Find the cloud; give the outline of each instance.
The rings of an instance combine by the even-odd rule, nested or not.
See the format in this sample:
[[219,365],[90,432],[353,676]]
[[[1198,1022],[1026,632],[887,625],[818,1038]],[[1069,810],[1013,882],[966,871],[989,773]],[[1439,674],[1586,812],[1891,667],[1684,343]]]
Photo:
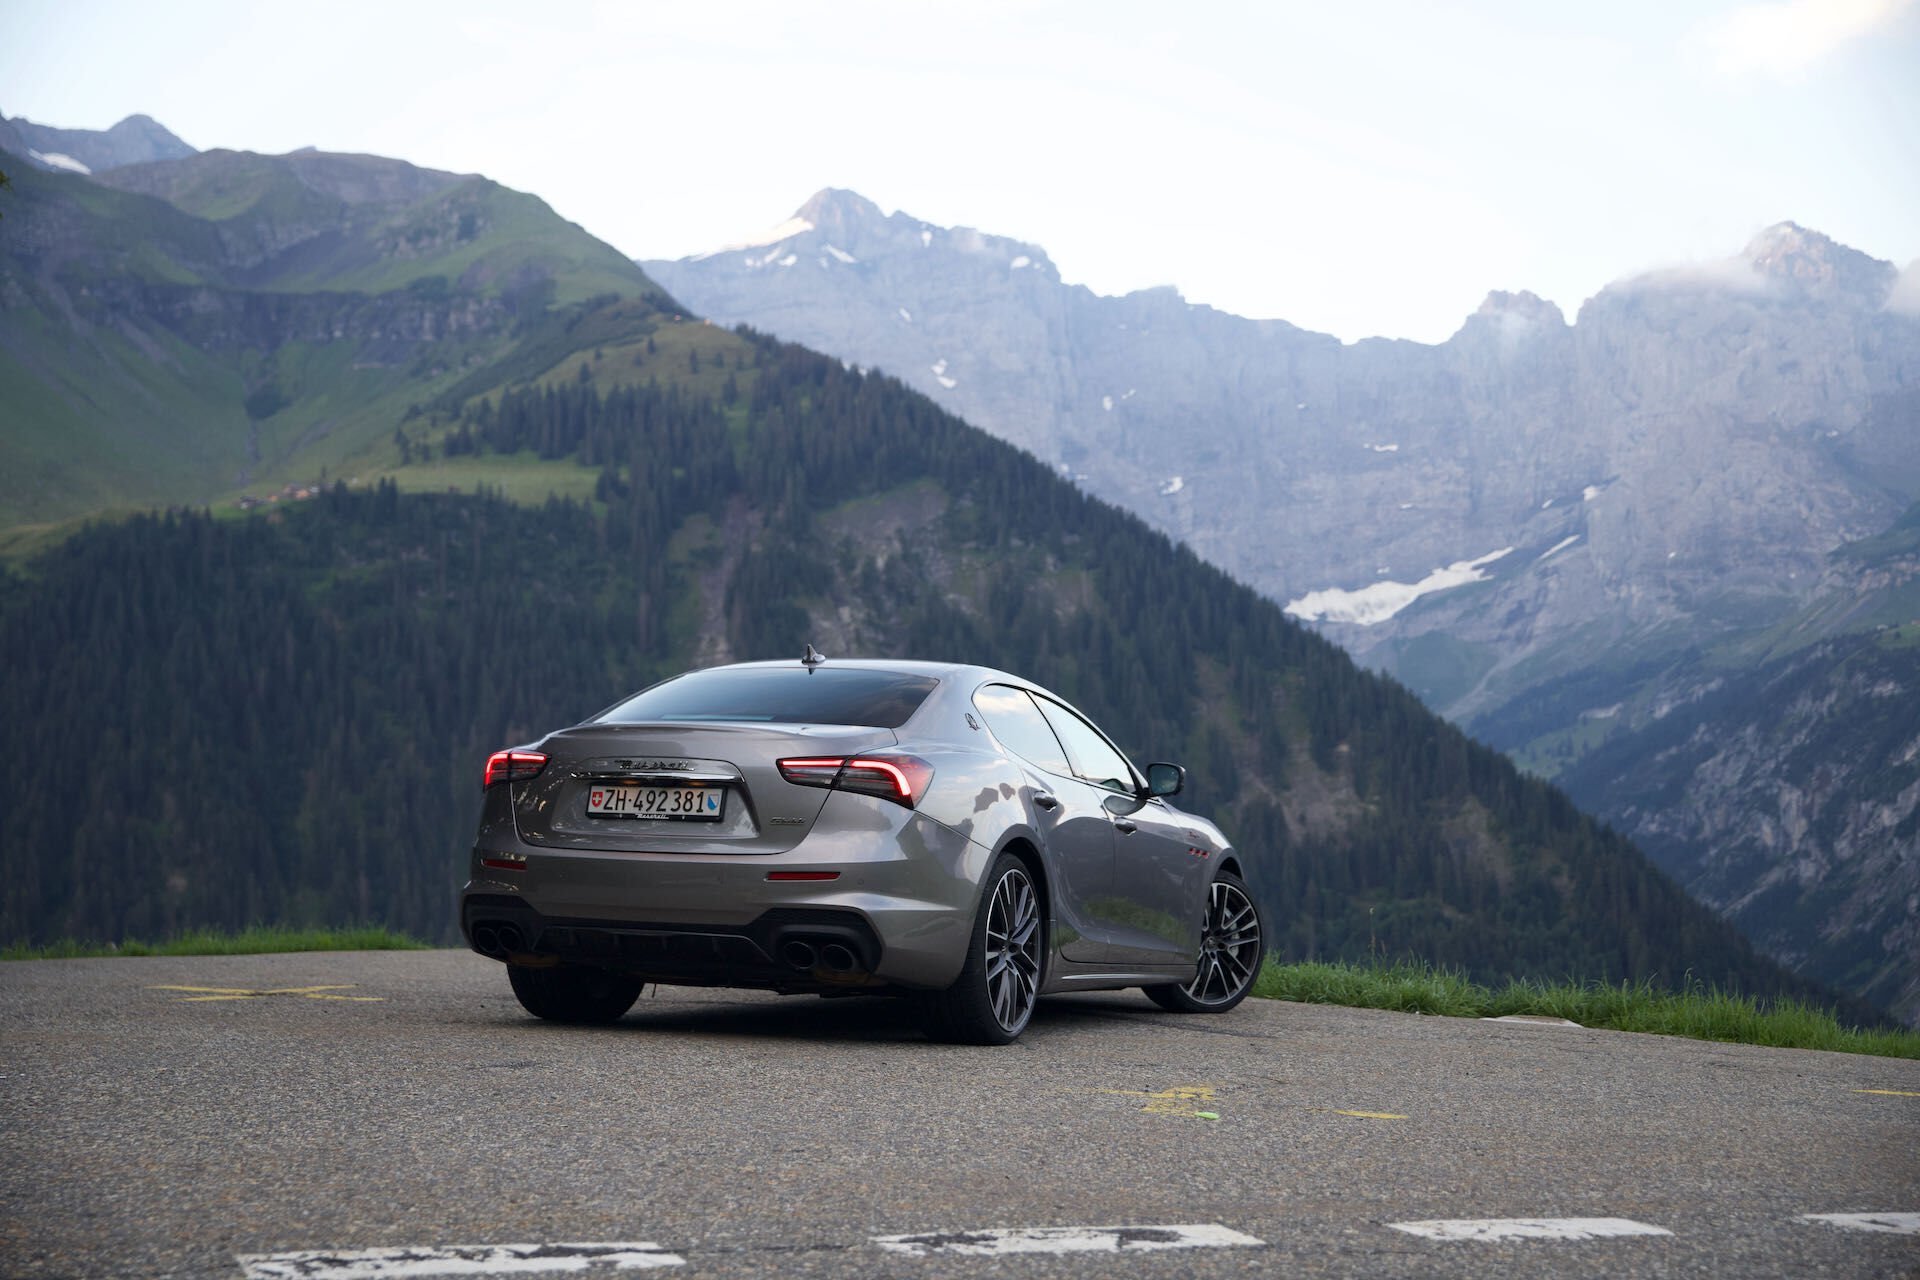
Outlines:
[[1803,74],[1811,65],[1838,48],[1893,20],[1916,0],[1785,0],[1737,8],[1706,25],[1702,33],[1720,72],[1732,75],[1759,73],[1790,80]]
[[1905,315],[1920,316],[1920,260],[1914,260],[1900,275],[1891,290],[1884,305],[1886,310]]

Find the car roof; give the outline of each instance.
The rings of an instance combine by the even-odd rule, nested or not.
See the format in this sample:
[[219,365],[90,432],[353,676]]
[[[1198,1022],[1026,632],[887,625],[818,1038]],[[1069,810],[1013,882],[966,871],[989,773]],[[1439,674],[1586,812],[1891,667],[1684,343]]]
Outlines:
[[[818,665],[825,669],[853,669],[885,671],[941,678],[948,678],[973,673],[988,678],[1006,679],[1026,684],[1034,682],[995,669],[969,664],[915,660],[826,658]],[[738,669],[775,669],[801,667],[803,662],[796,658],[783,660],[765,660],[730,664],[703,670]]]

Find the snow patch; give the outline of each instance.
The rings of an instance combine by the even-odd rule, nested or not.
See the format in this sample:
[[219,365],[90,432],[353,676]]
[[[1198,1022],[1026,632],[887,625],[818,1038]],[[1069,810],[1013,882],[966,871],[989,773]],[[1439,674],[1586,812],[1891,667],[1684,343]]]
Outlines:
[[1296,404],[1296,411],[1302,411],[1306,410],[1307,406],[1306,402],[1300,402]]
[[942,375],[936,375],[937,382],[945,389],[952,389],[957,387],[957,380],[951,377]]
[[1414,510],[1415,504],[1408,502],[1399,504],[1398,509],[1402,511]]
[[923,247],[929,247],[933,238],[933,234],[931,230],[923,229],[920,234],[921,240]]
[[1025,255],[1021,255],[1015,257],[1010,264],[1010,269],[1017,270],[1029,267],[1033,264],[1031,258]]
[[898,308],[897,313],[904,323],[912,323],[913,319],[912,315],[905,307]]
[[1114,398],[1110,395],[1102,396],[1102,408],[1106,411],[1111,412],[1114,407]]
[[1160,487],[1159,491],[1162,496],[1169,496],[1181,492],[1185,487],[1185,482],[1182,476],[1174,475]]
[[825,251],[843,264],[853,264],[859,262],[856,257],[832,244],[826,244]]
[[1123,401],[1133,398],[1137,393],[1137,389],[1130,388],[1119,398]]
[[797,255],[790,253],[779,259],[777,265],[783,268],[792,267],[797,261]]
[[1401,446],[1397,443],[1377,444],[1373,443],[1368,443],[1363,446],[1371,451],[1378,453],[1397,453]]
[[1514,548],[1506,547],[1473,559],[1458,561],[1431,572],[1417,583],[1377,582],[1353,591],[1335,588],[1311,592],[1287,604],[1283,612],[1307,621],[1346,622],[1364,626],[1373,625],[1391,618],[1423,596],[1488,579],[1483,567],[1511,554]]
[[1588,485],[1583,488],[1582,495],[1582,500],[1588,502],[1592,501],[1595,498],[1603,491],[1604,486],[1598,485]]
[[1549,509],[1553,503],[1553,499],[1550,498],[1542,502],[1540,509],[1543,510]]
[[944,375],[948,367],[948,363],[944,358],[940,358],[931,367],[932,372],[937,376]]
[[86,164],[64,153],[43,153],[29,148],[29,153],[32,158],[53,168],[85,175],[91,175],[92,171]]
[[1580,539],[1581,535],[1576,533],[1565,538],[1537,558],[1536,562],[1543,561],[1551,557]]

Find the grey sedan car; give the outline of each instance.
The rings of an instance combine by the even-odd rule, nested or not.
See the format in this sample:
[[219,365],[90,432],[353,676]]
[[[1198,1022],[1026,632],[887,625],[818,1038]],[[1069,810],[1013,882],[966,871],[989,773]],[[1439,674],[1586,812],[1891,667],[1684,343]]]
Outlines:
[[1139,771],[1084,714],[1038,685],[987,667],[902,661],[828,661],[809,649],[802,660],[738,664],[690,672],[651,686],[580,724],[490,756],[484,770],[484,808],[461,901],[462,930],[474,951],[505,963],[514,993],[532,1015],[572,1023],[619,1019],[647,983],[752,987],[792,993],[891,993],[917,998],[935,1039],[1002,1045],[1021,1035],[1041,994],[1139,986],[1163,1009],[1223,1013],[1247,996],[1263,957],[1261,918],[1240,857],[1214,823],[1173,807],[1185,772],[1162,762]]

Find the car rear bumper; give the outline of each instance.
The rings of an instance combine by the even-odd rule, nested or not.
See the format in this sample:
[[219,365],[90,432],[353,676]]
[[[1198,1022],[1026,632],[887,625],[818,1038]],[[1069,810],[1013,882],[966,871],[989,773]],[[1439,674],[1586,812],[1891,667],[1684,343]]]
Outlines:
[[[865,798],[834,796],[849,802],[842,813],[783,855],[751,856],[562,850],[526,844],[495,828],[486,831],[472,853],[469,881],[462,892],[461,924],[469,944],[482,953],[523,963],[570,961],[601,964],[661,982],[816,990],[893,986],[937,989],[951,984],[963,963],[989,851],[924,815]],[[770,873],[835,873],[831,880],[768,879]]]

